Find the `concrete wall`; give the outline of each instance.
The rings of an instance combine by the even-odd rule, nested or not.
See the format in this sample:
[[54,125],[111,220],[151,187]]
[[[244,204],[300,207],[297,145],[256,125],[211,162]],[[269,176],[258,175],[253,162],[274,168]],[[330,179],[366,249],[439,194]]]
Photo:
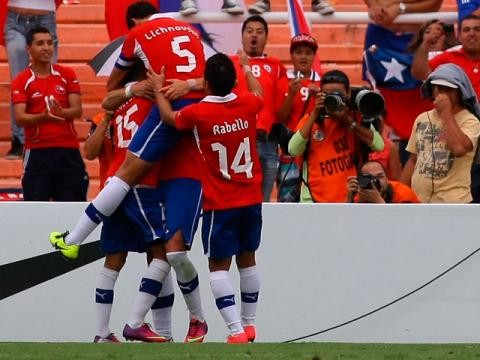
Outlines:
[[[390,302],[430,280],[479,247],[478,222],[479,207],[475,205],[402,205],[396,206],[333,204],[324,205],[264,204],[264,218],[263,243],[257,256],[262,275],[262,287],[258,312],[258,341],[284,341],[319,331],[349,320]],[[417,293],[377,313],[338,329],[310,338],[305,341],[390,342],[480,342],[480,288],[478,277],[480,270],[480,254],[476,254],[451,272]],[[95,334],[94,290],[102,259],[0,301],[0,341],[91,341]],[[86,205],[81,203],[58,204],[50,203],[0,203],[0,274],[3,265],[51,252],[48,241],[49,231],[71,229]],[[117,284],[111,329],[120,335],[139,284],[139,279],[145,266],[144,255],[131,254]],[[225,341],[226,329],[214,304],[208,282],[207,264],[198,235],[191,255],[199,271],[203,302],[210,329],[208,341]],[[181,342],[186,332],[189,313],[177,288],[174,312],[174,339]],[[10,280],[0,276],[0,288]],[[88,240],[98,240],[97,231]]]

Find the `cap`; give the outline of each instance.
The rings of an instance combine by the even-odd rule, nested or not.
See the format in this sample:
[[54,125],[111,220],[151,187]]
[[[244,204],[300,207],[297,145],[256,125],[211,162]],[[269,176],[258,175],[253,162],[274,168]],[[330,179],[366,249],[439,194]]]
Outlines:
[[434,79],[429,82],[433,85],[438,85],[447,87],[455,89],[459,88],[458,87],[457,85],[451,82],[444,79]]
[[299,46],[305,46],[309,47],[315,52],[317,51],[318,47],[318,45],[316,39],[311,36],[307,34],[299,34],[292,37],[290,47],[290,52],[293,52],[294,49]]

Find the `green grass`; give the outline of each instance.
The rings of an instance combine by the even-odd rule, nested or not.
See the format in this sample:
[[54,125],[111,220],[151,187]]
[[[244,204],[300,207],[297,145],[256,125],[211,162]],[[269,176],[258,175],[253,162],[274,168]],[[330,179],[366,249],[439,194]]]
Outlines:
[[374,360],[378,359],[393,360],[448,360],[452,359],[465,360],[480,360],[480,344],[357,344],[335,343],[299,343],[291,344],[263,343],[244,345],[231,345],[216,343],[194,344],[187,345],[183,344],[98,344],[76,343],[0,343],[0,360],[9,359],[106,359],[110,360],[125,359],[233,359],[261,359],[350,360]]

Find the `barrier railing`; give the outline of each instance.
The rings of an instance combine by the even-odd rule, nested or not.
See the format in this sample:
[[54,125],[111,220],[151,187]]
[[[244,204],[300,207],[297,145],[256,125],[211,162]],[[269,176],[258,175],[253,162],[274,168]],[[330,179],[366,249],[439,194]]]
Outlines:
[[[317,13],[311,12],[306,12],[305,15],[308,21],[312,24],[366,24],[372,22],[368,16],[367,12],[337,12],[328,16],[322,16]],[[201,12],[191,16],[183,16],[176,12],[164,14],[190,23],[241,23],[250,15],[233,16],[229,14],[218,12]],[[455,23],[459,15],[455,12],[433,12],[429,13],[403,14],[397,17],[394,22],[400,24],[413,24],[423,23],[431,19],[438,19],[443,22],[448,23]],[[288,12],[269,12],[262,15],[268,23],[288,23],[289,19]]]

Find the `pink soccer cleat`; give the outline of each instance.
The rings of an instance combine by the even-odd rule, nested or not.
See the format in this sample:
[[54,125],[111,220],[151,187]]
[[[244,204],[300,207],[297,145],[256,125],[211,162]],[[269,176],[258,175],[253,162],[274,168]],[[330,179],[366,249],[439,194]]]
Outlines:
[[246,325],[248,326],[244,326],[244,330],[249,342],[254,342],[256,338],[256,329],[255,325]]
[[102,337],[98,335],[96,336],[95,337],[93,342],[96,343],[121,343],[121,341],[112,333],[111,333],[106,337]]
[[206,321],[201,322],[201,321],[194,319],[190,319],[189,329],[184,341],[186,343],[199,343],[203,342],[206,335],[208,331],[208,327]]
[[123,335],[126,340],[134,341],[135,340],[146,342],[156,342],[158,343],[171,342],[173,338],[169,338],[157,334],[152,330],[149,324],[145,323],[138,328],[131,328],[127,323],[123,330]]
[[247,335],[246,336],[245,332],[244,332],[237,334],[233,334],[229,335],[226,342],[229,344],[245,344],[249,342]]

